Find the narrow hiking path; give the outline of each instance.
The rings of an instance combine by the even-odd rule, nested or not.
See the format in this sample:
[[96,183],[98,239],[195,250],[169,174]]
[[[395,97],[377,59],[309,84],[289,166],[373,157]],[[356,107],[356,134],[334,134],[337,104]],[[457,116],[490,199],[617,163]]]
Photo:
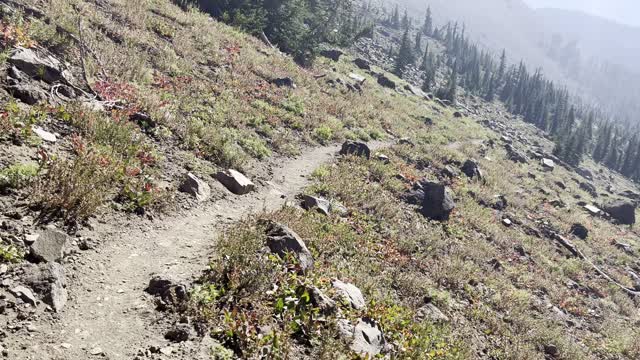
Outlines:
[[[206,268],[213,250],[213,242],[219,230],[230,223],[263,211],[275,210],[289,202],[309,184],[308,176],[320,165],[331,161],[339,150],[339,146],[328,146],[308,150],[296,158],[274,163],[272,179],[252,194],[241,196],[230,196],[188,212],[187,216],[168,217],[156,222],[150,229],[117,227],[101,223],[92,233],[102,238],[97,251],[84,253],[79,262],[67,267],[69,302],[57,321],[33,324],[38,330],[27,337],[9,341],[17,347],[11,350],[18,355],[17,359],[84,359],[101,357],[111,359],[133,359],[138,351],[155,344],[166,345],[160,326],[154,325],[162,321],[162,315],[155,311],[152,299],[143,292],[153,274],[169,274],[173,277],[189,280]],[[378,142],[369,145],[374,150],[387,144]],[[163,358],[180,358],[163,355]]]

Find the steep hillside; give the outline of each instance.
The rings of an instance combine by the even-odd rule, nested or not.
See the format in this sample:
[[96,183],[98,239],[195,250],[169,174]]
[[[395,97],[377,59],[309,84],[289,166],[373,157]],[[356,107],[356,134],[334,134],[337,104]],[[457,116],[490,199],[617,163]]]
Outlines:
[[[419,90],[420,72],[411,65],[403,80],[388,72],[394,60],[386,52],[402,32],[380,26],[347,49],[328,49],[306,69],[270,45],[216,21],[196,9],[179,7],[169,0],[0,0],[2,35],[0,143],[0,354],[9,359],[370,359],[635,359],[639,353],[640,233],[634,227],[639,189],[630,181],[589,160],[574,168],[552,155],[554,144],[547,134],[506,111],[504,106],[459,89],[455,106]],[[429,38],[433,51],[445,52],[445,45]],[[437,73],[436,84],[446,84],[447,74]]]

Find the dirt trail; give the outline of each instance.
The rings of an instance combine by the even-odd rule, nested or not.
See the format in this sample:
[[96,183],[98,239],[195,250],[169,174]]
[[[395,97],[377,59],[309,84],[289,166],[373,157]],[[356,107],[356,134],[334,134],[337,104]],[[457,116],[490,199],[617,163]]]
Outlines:
[[[40,324],[34,323],[38,330],[35,334],[12,342],[18,347],[11,352],[17,354],[19,359],[85,359],[105,357],[109,359],[133,359],[138,351],[154,344],[166,345],[162,332],[154,324],[161,316],[155,312],[152,300],[143,291],[152,275],[167,273],[179,278],[190,279],[206,268],[216,233],[225,224],[265,210],[274,210],[289,202],[308,184],[307,176],[320,165],[333,159],[340,147],[328,146],[309,150],[295,159],[286,159],[274,164],[272,179],[254,193],[243,197],[231,196],[189,212],[185,217],[179,216],[165,219],[150,229],[126,228],[115,228],[109,224],[102,224],[95,230],[95,234],[102,234],[101,245],[97,251],[82,254],[81,260],[72,267],[68,266],[70,300],[57,322]],[[370,144],[374,150],[385,144]],[[94,355],[99,350],[105,355]]]

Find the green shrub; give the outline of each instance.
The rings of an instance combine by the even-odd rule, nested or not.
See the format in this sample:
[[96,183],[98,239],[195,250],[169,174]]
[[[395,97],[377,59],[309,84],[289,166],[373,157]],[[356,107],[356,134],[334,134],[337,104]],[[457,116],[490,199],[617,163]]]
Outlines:
[[32,163],[27,163],[25,164],[16,164],[0,171],[0,190],[11,189],[20,189],[30,184],[38,174],[39,170],[39,165]]
[[333,130],[329,127],[325,125],[319,127],[314,130],[314,135],[317,140],[322,144],[326,144],[332,139],[333,135]]

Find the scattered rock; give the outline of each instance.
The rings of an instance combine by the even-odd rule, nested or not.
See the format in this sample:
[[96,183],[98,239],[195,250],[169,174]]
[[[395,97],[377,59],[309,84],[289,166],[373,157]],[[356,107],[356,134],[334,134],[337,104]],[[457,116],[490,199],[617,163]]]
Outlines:
[[354,327],[353,341],[350,347],[355,352],[361,354],[365,354],[371,357],[373,357],[381,353],[386,344],[386,341],[379,325],[372,319],[365,318],[360,320],[358,324]]
[[295,232],[284,225],[271,221],[267,223],[266,235],[267,233],[267,245],[272,252],[283,257],[288,253],[295,255],[299,262],[300,267],[303,271],[309,269],[313,266],[313,256],[302,239]]
[[578,168],[574,171],[586,179],[592,181],[593,179],[593,174],[590,170],[583,168]]
[[8,62],[31,77],[34,78],[40,79],[48,83],[58,83],[70,84],[72,79],[71,73],[65,70],[62,70],[61,62],[51,56],[41,57],[33,50],[21,47],[16,47],[10,57],[9,56]]
[[377,81],[379,85],[380,85],[387,88],[394,89],[396,88],[396,83],[385,75],[380,74],[378,77]]
[[28,105],[34,105],[39,103],[48,101],[49,98],[47,93],[40,87],[30,83],[22,83],[14,85],[8,86],[7,89],[13,96]]
[[461,112],[457,111],[453,113],[454,118],[462,118],[463,116],[463,114]]
[[571,233],[577,237],[583,240],[587,239],[589,232],[587,228],[583,225],[578,223],[576,223],[572,225],[571,229]]
[[504,218],[502,221],[503,225],[507,227],[511,227],[513,224],[513,222],[509,219],[508,218]]
[[456,169],[449,165],[446,165],[441,172],[441,174],[450,179],[452,179],[458,176],[458,173]]
[[91,349],[89,353],[90,353],[90,355],[96,356],[103,355],[103,350],[99,347],[95,347]]
[[161,354],[168,356],[172,354],[173,352],[173,348],[169,346],[165,347],[164,347],[159,350]]
[[619,223],[625,225],[634,225],[636,220],[635,215],[636,206],[633,203],[625,201],[616,201],[618,202],[611,203],[604,206],[604,210],[614,219]]
[[421,205],[422,203],[421,214],[426,217],[435,220],[448,220],[450,213],[455,209],[455,204],[453,197],[449,188],[442,184],[425,181],[420,183],[420,191],[422,194],[422,198]]
[[359,68],[363,70],[367,70],[367,71],[371,70],[371,64],[366,60],[362,58],[357,58],[354,60],[354,64]]
[[521,152],[515,149],[512,145],[508,143],[505,147],[506,151],[507,151],[507,155],[510,160],[515,162],[518,163],[528,163],[528,158]]
[[546,355],[552,359],[557,359],[560,354],[558,349],[557,346],[556,346],[552,344],[548,344],[544,346],[544,351]]
[[408,137],[404,137],[400,139],[399,138],[398,144],[401,145],[408,145],[412,147],[415,147],[415,143],[409,138]]
[[30,259],[34,262],[55,262],[61,260],[64,255],[64,251],[68,238],[67,234],[57,230],[47,230],[40,234],[39,238],[30,246]]
[[321,56],[328,58],[334,61],[339,61],[340,57],[345,53],[341,51],[336,49],[331,49],[329,50],[322,50],[320,53]]
[[32,291],[29,289],[23,286],[17,286],[10,290],[10,291],[16,298],[20,298],[21,299],[26,303],[28,303],[33,306],[37,306],[37,300]]
[[53,262],[44,264],[34,265],[25,268],[25,272],[24,281],[38,294],[42,297],[43,302],[50,306],[55,312],[59,312],[63,309],[67,302],[68,298],[66,287],[66,280],[64,267],[58,263]]
[[307,195],[303,195],[303,205],[305,209],[310,210],[315,209],[319,212],[325,215],[329,215],[331,211],[331,202],[323,198]]
[[382,154],[378,154],[376,158],[380,161],[384,163],[385,164],[389,164],[390,162],[390,158],[386,155]]
[[345,283],[337,279],[332,280],[332,285],[336,290],[338,294],[344,302],[348,304],[355,309],[358,310],[365,309],[366,305],[364,298],[359,288],[354,285],[349,283]]
[[417,310],[417,319],[420,321],[428,321],[432,323],[447,323],[451,320],[439,309],[434,305],[431,302],[422,307]]
[[57,139],[56,135],[52,133],[46,131],[40,127],[34,126],[32,129],[33,133],[35,134],[43,140],[47,142],[56,143]]
[[166,333],[164,337],[168,340],[172,342],[178,343],[188,341],[192,335],[192,331],[191,327],[187,324],[177,324]]
[[508,202],[504,195],[498,195],[496,196],[495,196],[493,201],[491,205],[492,208],[499,211],[505,210],[508,206]]
[[199,179],[198,177],[191,173],[187,173],[182,183],[179,188],[180,191],[191,195],[195,197],[198,202],[203,202],[209,199],[211,192],[210,186],[205,182]]
[[324,314],[330,314],[336,311],[337,307],[335,302],[318,288],[314,286],[309,289],[312,304],[316,307]]
[[367,144],[361,142],[357,142],[348,140],[342,146],[340,151],[340,155],[352,155],[356,156],[365,157],[366,159],[370,159],[371,151]]
[[565,190],[567,189],[567,187],[565,183],[561,181],[556,181],[555,183],[560,189]]
[[283,78],[278,78],[271,80],[271,83],[279,87],[287,87],[291,88],[296,89],[297,87],[293,79],[289,77],[285,77]]
[[632,246],[630,244],[618,242],[617,240],[614,240],[613,245],[617,248],[621,250],[630,255],[633,255],[634,253]]
[[587,205],[584,205],[584,207],[590,214],[595,216],[600,215],[602,211],[597,207],[593,205]]
[[543,158],[541,161],[541,164],[544,170],[547,171],[553,171],[555,168],[555,162],[552,160],[547,158]]
[[228,169],[227,171],[221,171],[216,174],[216,179],[225,186],[228,190],[237,195],[244,195],[249,193],[255,190],[255,185],[245,176],[241,173],[237,171],[232,169]]
[[481,170],[477,161],[473,159],[468,159],[463,165],[461,169],[464,174],[468,177],[473,179],[475,178],[479,179],[483,179],[483,175]]
[[364,82],[365,82],[366,78],[360,75],[353,73],[348,74],[349,78],[355,81],[360,84]]

